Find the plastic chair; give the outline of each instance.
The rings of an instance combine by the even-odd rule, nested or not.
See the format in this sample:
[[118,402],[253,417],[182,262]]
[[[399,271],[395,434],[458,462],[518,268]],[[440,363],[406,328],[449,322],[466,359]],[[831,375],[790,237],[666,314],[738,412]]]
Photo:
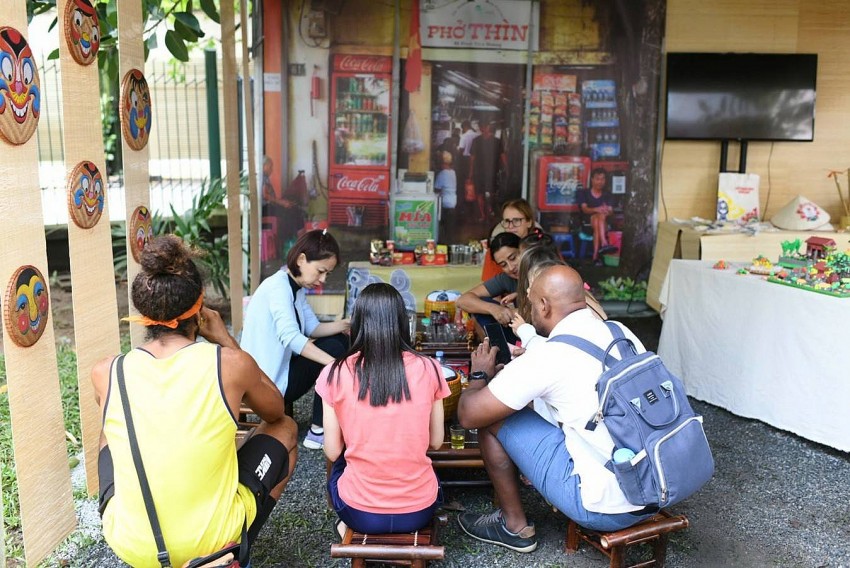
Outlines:
[[[559,250],[564,258],[576,258],[576,247],[573,232],[564,232],[562,233],[553,233],[552,236],[553,240],[557,245]],[[568,248],[563,248],[566,244]]]

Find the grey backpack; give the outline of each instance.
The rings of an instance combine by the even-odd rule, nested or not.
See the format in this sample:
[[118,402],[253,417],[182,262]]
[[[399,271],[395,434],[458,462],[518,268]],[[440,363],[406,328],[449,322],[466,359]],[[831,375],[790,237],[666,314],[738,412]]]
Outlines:
[[[584,338],[571,335],[561,335],[548,339],[575,347],[602,361],[602,372],[596,385],[599,402],[598,410],[589,420],[586,429],[594,430],[600,421],[604,422],[615,444],[614,452],[605,466],[615,473],[621,489],[630,503],[637,506],[664,507],[678,503],[700,489],[714,474],[714,462],[702,424],[702,417],[695,414],[688,400],[681,380],[669,372],[657,355],[651,352],[637,354],[634,345],[613,322],[605,321],[615,338],[605,351]],[[619,360],[610,353],[616,347],[620,355]]]

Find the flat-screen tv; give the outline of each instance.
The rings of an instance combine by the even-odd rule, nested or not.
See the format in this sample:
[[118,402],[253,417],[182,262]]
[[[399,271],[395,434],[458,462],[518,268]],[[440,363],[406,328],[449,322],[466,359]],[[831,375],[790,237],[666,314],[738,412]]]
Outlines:
[[692,53],[668,53],[666,80],[666,139],[724,140],[812,141],[814,129],[817,61],[817,54]]

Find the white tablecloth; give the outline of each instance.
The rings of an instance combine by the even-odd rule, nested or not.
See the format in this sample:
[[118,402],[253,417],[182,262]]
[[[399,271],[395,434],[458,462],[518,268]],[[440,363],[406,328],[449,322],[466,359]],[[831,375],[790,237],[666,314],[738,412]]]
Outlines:
[[682,378],[690,396],[726,409],[740,416],[758,419],[776,427],[843,451],[850,451],[850,332],[850,298],[837,298],[768,282],[757,276],[736,274],[734,269],[714,270],[710,261],[672,260],[661,293],[663,324],[658,353],[672,372]]

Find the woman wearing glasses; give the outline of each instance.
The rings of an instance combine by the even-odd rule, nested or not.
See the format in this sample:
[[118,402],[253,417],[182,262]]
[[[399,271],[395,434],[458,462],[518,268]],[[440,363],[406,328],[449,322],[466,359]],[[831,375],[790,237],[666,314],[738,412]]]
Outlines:
[[[534,220],[534,213],[530,204],[524,199],[512,199],[504,203],[501,208],[501,221],[493,229],[490,236],[491,239],[502,232],[514,233],[519,239],[523,239],[529,235],[537,225]],[[482,271],[481,281],[486,281],[501,273],[503,269],[487,255]]]

